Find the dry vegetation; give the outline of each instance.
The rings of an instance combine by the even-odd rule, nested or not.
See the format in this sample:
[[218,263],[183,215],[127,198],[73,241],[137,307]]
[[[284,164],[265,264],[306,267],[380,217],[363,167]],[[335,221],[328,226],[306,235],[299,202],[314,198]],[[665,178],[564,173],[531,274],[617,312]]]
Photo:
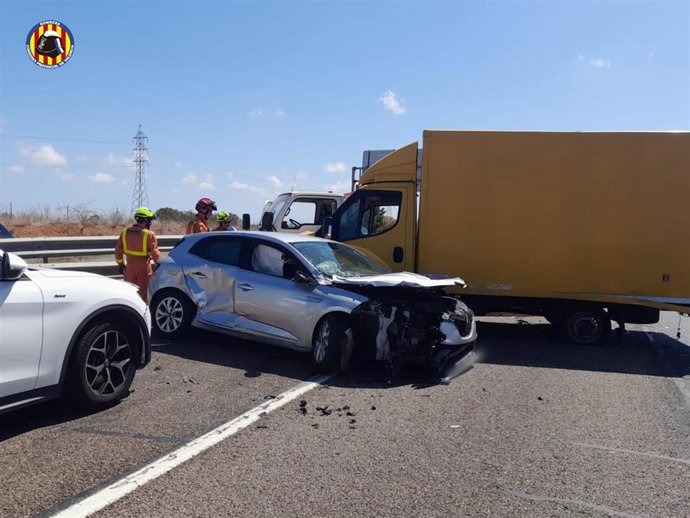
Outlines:
[[[12,213],[0,213],[0,222],[16,237],[56,237],[79,236],[117,236],[122,229],[134,223],[132,218],[117,211],[106,214],[98,214],[83,207],[74,207],[69,209],[53,210],[49,208],[33,209],[26,211],[20,211]],[[180,235],[185,233],[187,218],[176,220],[154,220],[152,230],[159,235]]]

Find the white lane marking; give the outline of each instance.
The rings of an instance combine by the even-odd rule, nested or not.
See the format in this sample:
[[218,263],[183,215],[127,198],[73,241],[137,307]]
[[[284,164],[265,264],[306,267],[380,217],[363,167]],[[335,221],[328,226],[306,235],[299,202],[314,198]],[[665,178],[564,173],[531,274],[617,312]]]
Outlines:
[[319,375],[290,389],[265,403],[254,408],[153,462],[64,510],[52,516],[56,518],[76,518],[89,516],[122,498],[136,489],[164,474],[250,425],[275,410],[294,400],[303,394],[327,382],[334,375]]
[[572,499],[551,497],[542,495],[531,494],[514,490],[507,490],[508,493],[514,496],[537,502],[552,502],[565,505],[574,505],[602,512],[609,515],[627,518],[644,518],[640,515],[636,515],[622,511],[618,511],[610,507],[586,502],[580,500]]
[[584,447],[606,451],[625,453],[650,457],[662,460],[665,460],[682,463],[690,465],[690,460],[687,459],[674,457],[660,454],[626,449],[616,448],[598,445],[574,442],[573,444]]

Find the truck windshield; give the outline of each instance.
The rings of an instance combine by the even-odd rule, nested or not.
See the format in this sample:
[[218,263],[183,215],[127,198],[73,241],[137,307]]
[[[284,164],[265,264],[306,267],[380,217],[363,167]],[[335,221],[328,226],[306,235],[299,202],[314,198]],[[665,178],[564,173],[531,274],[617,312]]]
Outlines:
[[273,213],[276,218],[283,207],[283,206],[290,197],[290,194],[282,194],[277,197],[270,206],[269,208]]
[[388,268],[372,258],[357,250],[342,243],[308,241],[310,242],[297,242],[292,244],[319,272],[330,278],[334,276],[347,277],[358,277],[383,274],[391,272]]

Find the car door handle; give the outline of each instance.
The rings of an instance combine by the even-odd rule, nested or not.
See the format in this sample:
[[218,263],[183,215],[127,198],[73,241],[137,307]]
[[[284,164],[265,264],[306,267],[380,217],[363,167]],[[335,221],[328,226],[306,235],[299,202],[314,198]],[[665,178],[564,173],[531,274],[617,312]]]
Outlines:
[[196,272],[191,272],[191,274],[192,276],[204,279],[208,278],[207,275],[202,272],[194,271]]
[[244,291],[251,291],[254,289],[253,286],[247,283],[243,283],[238,285],[239,288]]

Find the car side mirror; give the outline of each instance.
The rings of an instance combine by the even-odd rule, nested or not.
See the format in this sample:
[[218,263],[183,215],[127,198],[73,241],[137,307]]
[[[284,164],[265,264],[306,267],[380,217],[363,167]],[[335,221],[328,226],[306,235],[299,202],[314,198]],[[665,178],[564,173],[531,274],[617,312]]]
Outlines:
[[250,230],[251,226],[251,219],[249,214],[245,213],[242,216],[242,229],[245,230]]
[[270,231],[274,230],[273,224],[274,214],[272,211],[267,211],[262,215],[261,224],[260,230],[265,231]]
[[0,268],[0,278],[3,280],[17,280],[22,276],[28,267],[26,262],[18,256],[17,256],[8,252],[3,252],[2,261]]
[[299,269],[295,274],[293,278],[294,282],[295,282],[299,284],[303,284],[316,285],[316,281],[308,275]]

